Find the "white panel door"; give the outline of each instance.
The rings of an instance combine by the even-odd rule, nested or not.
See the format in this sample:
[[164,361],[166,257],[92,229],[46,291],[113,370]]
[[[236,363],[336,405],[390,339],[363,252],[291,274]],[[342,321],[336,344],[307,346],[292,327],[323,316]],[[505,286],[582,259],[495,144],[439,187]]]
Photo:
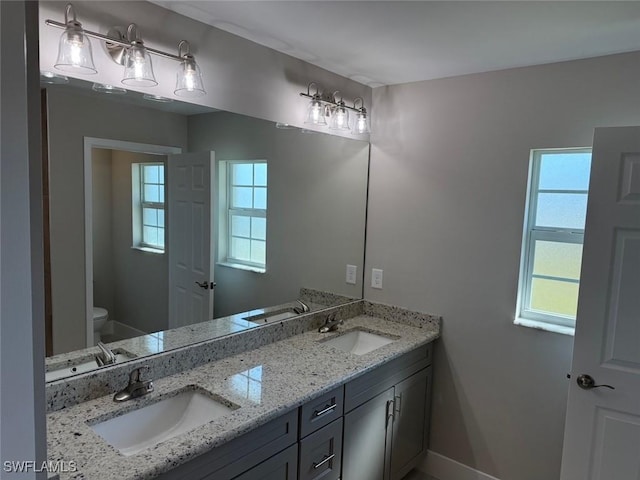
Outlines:
[[214,224],[213,220],[214,152],[168,155],[168,165],[169,209],[168,213],[169,297],[169,327],[174,328],[213,319],[213,300]]
[[576,331],[565,432],[561,480],[640,480],[640,127],[596,129],[594,143]]

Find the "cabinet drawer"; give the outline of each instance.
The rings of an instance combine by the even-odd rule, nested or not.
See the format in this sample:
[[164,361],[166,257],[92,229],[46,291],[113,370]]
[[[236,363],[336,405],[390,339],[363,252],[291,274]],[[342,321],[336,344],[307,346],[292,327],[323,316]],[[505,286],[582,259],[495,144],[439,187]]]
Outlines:
[[353,380],[345,385],[345,400],[344,411],[348,412],[429,365],[431,364],[432,358],[432,343],[426,345],[413,350],[362,376]]
[[299,472],[299,476],[298,480],[338,480],[340,477],[342,453],[342,441],[343,419],[339,418],[333,422],[308,436],[300,441]]
[[297,412],[294,410],[242,436],[222,445],[159,477],[163,480],[194,480],[198,479],[215,480],[227,480],[235,477],[276,454],[297,441]]
[[[298,445],[295,444],[273,457],[254,467],[250,470],[233,479],[234,480],[296,480],[297,476],[297,463]],[[218,480],[223,480],[219,477],[214,477]]]
[[340,387],[307,403],[300,408],[300,439],[330,423],[343,415],[344,407],[344,386]]

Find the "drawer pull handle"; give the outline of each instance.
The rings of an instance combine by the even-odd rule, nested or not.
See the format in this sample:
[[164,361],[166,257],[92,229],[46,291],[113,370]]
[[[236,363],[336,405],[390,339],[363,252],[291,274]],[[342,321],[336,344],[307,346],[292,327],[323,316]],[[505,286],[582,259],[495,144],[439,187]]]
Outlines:
[[314,411],[314,415],[315,417],[319,417],[328,413],[331,412],[337,408],[337,403],[336,405],[335,403],[329,406],[328,406],[322,410],[318,411]]
[[332,460],[335,456],[335,454],[328,455],[330,456],[325,455],[324,459],[321,462],[317,463],[314,462],[313,464],[313,468],[316,469],[317,469],[326,463]]

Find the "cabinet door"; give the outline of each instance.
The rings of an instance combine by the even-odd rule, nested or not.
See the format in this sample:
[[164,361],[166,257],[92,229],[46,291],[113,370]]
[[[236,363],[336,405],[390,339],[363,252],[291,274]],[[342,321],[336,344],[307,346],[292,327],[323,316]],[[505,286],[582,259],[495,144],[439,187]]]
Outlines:
[[344,428],[342,469],[342,480],[386,480],[389,474],[390,460],[389,456],[391,440],[394,390],[392,387],[351,411],[344,418]]
[[413,468],[419,463],[427,449],[429,425],[429,407],[431,375],[431,368],[429,367],[413,375],[395,386],[394,414],[392,444],[391,449],[391,480],[400,480]]
[[297,464],[298,448],[296,443],[290,447],[233,479],[234,480],[297,480]]

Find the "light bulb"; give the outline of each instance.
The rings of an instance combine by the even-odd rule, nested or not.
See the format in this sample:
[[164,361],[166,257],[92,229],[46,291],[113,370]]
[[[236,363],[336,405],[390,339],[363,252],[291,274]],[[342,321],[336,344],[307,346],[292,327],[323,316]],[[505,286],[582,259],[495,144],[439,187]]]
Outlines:
[[183,57],[184,59],[178,70],[176,80],[176,88],[174,92],[177,96],[191,98],[201,96],[206,94],[203,84],[200,70],[192,55],[186,53]]

